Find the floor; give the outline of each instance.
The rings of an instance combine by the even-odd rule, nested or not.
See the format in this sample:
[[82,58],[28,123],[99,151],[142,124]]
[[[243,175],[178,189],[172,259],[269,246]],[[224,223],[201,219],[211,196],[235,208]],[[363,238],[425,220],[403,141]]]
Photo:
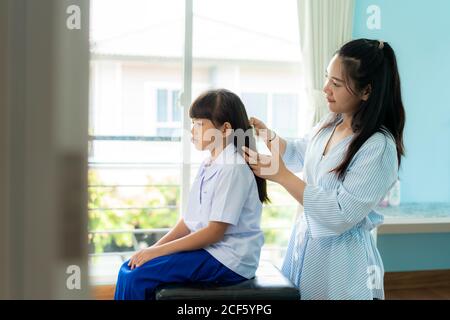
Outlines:
[[386,290],[385,294],[386,296],[386,300],[450,300],[450,287],[436,287],[434,288],[408,289],[396,290]]
[[[436,288],[422,289],[406,289],[386,290],[385,294],[386,296],[386,300],[450,300],[450,287],[434,287]],[[100,300],[106,300],[113,299],[114,293],[114,286],[101,286],[97,287],[92,290],[92,295],[95,299]]]

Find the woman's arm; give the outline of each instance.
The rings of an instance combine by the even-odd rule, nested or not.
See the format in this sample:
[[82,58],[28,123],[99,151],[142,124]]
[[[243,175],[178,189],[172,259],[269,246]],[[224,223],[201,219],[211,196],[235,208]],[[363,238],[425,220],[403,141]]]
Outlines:
[[256,129],[256,134],[262,138],[273,155],[274,154],[279,155],[283,160],[289,169],[294,172],[300,172],[303,168],[304,159],[309,138],[307,136],[301,139],[290,141],[289,142],[276,134],[273,130],[268,129],[266,125],[261,120],[254,118],[250,118],[250,124]]
[[138,252],[130,259],[129,266],[133,269],[142,265],[148,261],[158,257],[184,251],[192,251],[204,248],[212,244],[219,242],[224,236],[229,224],[221,222],[210,221],[208,226],[195,232],[189,234],[183,237],[160,245],[147,248]]
[[347,169],[344,180],[339,183],[336,189],[329,189],[319,185],[308,185],[304,190],[304,207],[305,217],[313,238],[332,236],[338,236],[349,230],[366,218],[388,191],[398,178],[398,168],[397,151],[395,142],[381,133],[376,133],[363,144]]
[[266,143],[270,151],[271,150],[275,149],[272,146],[272,145],[277,144],[277,148],[274,150],[278,149],[281,156],[282,157],[284,156],[286,151],[287,145],[287,141],[281,137],[277,135],[274,131],[270,130],[269,131],[269,136],[274,138],[272,139],[274,140],[268,141]]
[[176,225],[165,235],[158,241],[152,246],[159,246],[175,240],[184,237],[190,233],[189,229],[182,218],[180,218]]
[[283,186],[299,203],[303,205],[304,192],[306,185],[304,181],[288,170],[281,156],[275,152],[272,156],[259,154],[243,146],[244,158],[256,176],[275,182]]
[[286,189],[291,195],[293,197],[303,206],[304,200],[304,191],[306,186],[305,182],[289,170],[284,170],[277,178],[274,182],[278,183]]
[[302,172],[307,148],[311,138],[320,130],[320,129],[329,118],[329,114],[327,114],[304,136],[302,138],[293,140],[291,139],[287,140],[280,137],[272,130],[267,128],[267,127],[261,120],[254,118],[250,118],[250,124],[255,128],[257,135],[263,138],[267,146],[273,155],[280,155],[286,167],[293,172]]
[[350,229],[363,220],[386,194],[398,178],[398,165],[396,145],[380,132],[367,140],[354,157],[346,172],[345,179],[334,189],[329,190],[319,185],[306,185],[303,181],[287,170],[280,157],[273,156],[259,155],[248,148],[244,148],[245,153],[244,157],[256,175],[280,184],[303,205],[306,219],[313,238],[340,235]]

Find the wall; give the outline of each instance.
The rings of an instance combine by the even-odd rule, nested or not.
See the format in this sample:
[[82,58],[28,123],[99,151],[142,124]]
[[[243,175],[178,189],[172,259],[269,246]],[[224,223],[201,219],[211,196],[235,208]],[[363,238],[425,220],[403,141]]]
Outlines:
[[[401,77],[404,101],[407,117],[405,132],[405,143],[407,155],[403,162],[400,174],[401,182],[401,202],[450,202],[450,58],[450,1],[446,0],[423,1],[419,0],[357,0],[355,7],[353,38],[367,38],[380,39],[390,42],[397,54]],[[371,5],[378,5],[381,10],[381,30],[369,30],[366,25],[368,15],[365,10]]]
[[[445,0],[422,1],[418,0],[357,0],[355,7],[353,38],[366,38],[381,39],[390,43],[396,51],[399,65],[407,119],[405,131],[405,145],[407,154],[400,170],[401,188],[401,199],[402,203],[421,202],[450,202],[450,59],[450,1]],[[420,234],[382,235],[378,237],[378,246],[387,271],[400,271],[450,269],[450,255],[448,251],[450,244],[450,233],[440,234]],[[378,5],[381,10],[381,30],[369,30],[366,23],[368,18],[367,9],[371,5]]]

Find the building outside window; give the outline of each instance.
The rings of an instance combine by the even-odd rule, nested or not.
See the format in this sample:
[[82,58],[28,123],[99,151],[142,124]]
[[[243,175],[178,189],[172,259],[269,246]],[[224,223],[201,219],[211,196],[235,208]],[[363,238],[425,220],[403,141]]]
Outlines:
[[[91,80],[89,180],[89,234],[91,275],[95,283],[113,283],[120,264],[136,250],[154,243],[175,224],[184,205],[180,190],[190,187],[200,163],[208,155],[189,146],[190,160],[187,166],[182,164],[184,149],[182,136],[190,132],[183,130],[183,110],[178,100],[183,85],[184,1],[104,0],[92,0],[91,5]],[[303,103],[303,87],[295,1],[235,1],[199,0],[194,2],[192,81],[192,100],[209,88],[227,88],[241,96],[249,115],[259,118],[284,137],[297,138],[306,132],[310,112]],[[298,209],[297,203],[279,186],[269,182],[268,190],[272,203],[264,207],[262,221],[265,239],[261,258],[280,265],[285,251],[292,223]],[[274,29],[268,29],[265,21],[272,18]],[[251,9],[257,4],[261,11],[257,16]]]

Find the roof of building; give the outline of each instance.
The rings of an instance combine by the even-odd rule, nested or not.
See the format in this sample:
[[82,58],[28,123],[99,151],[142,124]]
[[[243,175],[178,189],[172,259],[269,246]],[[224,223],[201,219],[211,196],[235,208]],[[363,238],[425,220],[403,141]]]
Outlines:
[[[291,40],[224,22],[194,14],[193,59],[242,60],[268,62],[299,62],[301,57],[299,43]],[[103,56],[152,57],[179,58],[183,57],[184,35],[184,19],[178,18],[136,30],[132,30],[96,41],[91,41],[91,51],[94,55]]]

